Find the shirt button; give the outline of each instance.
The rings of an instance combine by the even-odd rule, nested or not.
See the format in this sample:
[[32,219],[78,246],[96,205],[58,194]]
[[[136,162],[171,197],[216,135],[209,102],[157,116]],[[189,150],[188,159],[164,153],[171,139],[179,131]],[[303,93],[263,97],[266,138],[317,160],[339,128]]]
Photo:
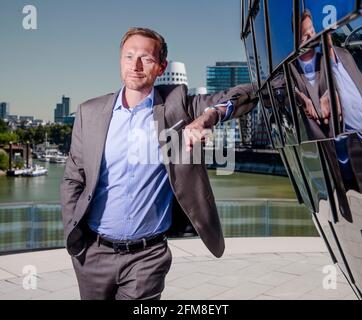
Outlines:
[[92,197],[90,194],[88,197],[88,201],[90,201]]
[[79,223],[77,221],[74,221],[73,225],[74,227]]

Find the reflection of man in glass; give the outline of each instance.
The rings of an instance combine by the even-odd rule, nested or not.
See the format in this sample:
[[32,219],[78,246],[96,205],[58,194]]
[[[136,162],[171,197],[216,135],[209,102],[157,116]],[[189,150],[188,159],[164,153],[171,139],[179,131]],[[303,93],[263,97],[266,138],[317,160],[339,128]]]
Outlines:
[[344,184],[347,190],[352,189],[362,192],[362,125],[362,75],[353,57],[348,50],[333,45],[332,36],[330,33],[328,37],[329,52],[328,53],[331,61],[334,79],[337,90],[339,93],[339,98],[342,108],[343,128],[343,132],[353,132],[358,131],[361,133],[345,136],[341,136],[335,139],[335,146],[338,157],[339,165],[342,175]]
[[[351,131],[362,130],[362,75],[357,66],[354,59],[348,50],[333,45],[331,34],[328,35],[329,43],[329,55],[331,59],[333,73],[337,91],[337,107],[339,111],[339,115],[343,117],[343,131]],[[299,90],[296,90],[298,98],[303,100],[305,113],[308,117],[314,119],[320,124],[322,122],[327,125],[330,121],[331,111],[329,97],[325,82],[325,77],[323,64],[320,58],[321,54],[315,49],[310,49],[298,59],[299,69],[313,88],[318,83],[320,100],[318,104],[316,101],[306,99],[312,97]],[[305,10],[302,15],[301,22],[301,46],[309,40],[316,35],[311,14],[309,10]]]
[[[319,139],[324,139],[330,136],[331,131],[329,122],[330,110],[326,105],[328,94],[327,85],[324,76],[324,66],[322,62],[322,55],[318,48],[306,48],[305,51],[291,66],[292,73],[295,85],[295,90],[297,101],[303,111],[301,114],[307,131],[308,139],[314,140]],[[300,25],[300,41],[301,47],[316,35],[310,10],[306,10],[302,13]]]
[[353,57],[348,50],[333,45],[332,36],[328,34],[329,54],[332,64],[333,73],[342,108],[343,121],[344,125],[343,131],[349,132],[350,131],[362,131],[362,75]]
[[[332,136],[332,130],[331,126],[334,121],[330,121],[331,112],[328,87],[326,80],[326,74],[320,48],[316,46],[306,49],[307,51],[299,57],[291,67],[293,77],[295,84],[295,91],[297,100],[303,109],[301,116],[304,123],[308,140],[323,140]],[[345,190],[346,184],[344,180],[346,170],[340,168],[341,158],[341,152],[338,147],[338,143],[335,144],[334,140],[324,142],[322,146],[325,152],[326,158],[334,179],[334,183],[337,193],[338,202],[340,211],[345,218],[349,220],[351,215],[349,208]],[[300,33],[300,40],[301,46],[305,45],[309,40],[316,36],[313,24],[311,13],[307,10],[302,13]],[[341,111],[338,92],[336,94],[339,112]]]

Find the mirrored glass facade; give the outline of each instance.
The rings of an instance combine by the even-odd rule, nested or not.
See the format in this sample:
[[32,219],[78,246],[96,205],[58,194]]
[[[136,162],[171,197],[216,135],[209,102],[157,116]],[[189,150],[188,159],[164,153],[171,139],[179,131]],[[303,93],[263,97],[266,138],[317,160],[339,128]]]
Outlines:
[[269,28],[270,32],[271,50],[271,54],[273,69],[277,67],[285,58],[293,52],[294,48],[294,41],[293,18],[293,10],[294,0],[269,0],[264,2],[268,5]]
[[246,50],[246,54],[255,90],[260,99],[261,107],[274,148],[279,151],[299,201],[309,209],[312,219],[325,243],[333,262],[339,266],[358,298],[362,298],[362,148],[362,22],[361,0],[257,0],[255,1],[243,1],[242,14],[241,38]]

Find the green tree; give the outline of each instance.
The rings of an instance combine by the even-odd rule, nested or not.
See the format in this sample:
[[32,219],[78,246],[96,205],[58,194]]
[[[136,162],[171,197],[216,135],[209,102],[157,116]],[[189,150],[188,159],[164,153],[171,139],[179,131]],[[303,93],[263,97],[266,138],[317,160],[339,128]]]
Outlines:
[[0,150],[0,170],[3,170],[4,171],[8,169],[9,161],[9,157],[5,151],[1,149]]
[[8,131],[8,127],[6,123],[1,118],[0,121],[0,133],[4,133]]
[[71,137],[72,131],[72,127],[68,125],[57,124],[50,127],[50,142],[58,145],[59,146],[59,150],[64,153],[68,153],[69,152]]
[[0,133],[0,144],[9,144],[9,142],[11,142],[15,143],[19,142],[19,138],[17,134],[15,133],[10,132],[6,132],[4,133]]
[[34,143],[36,144],[40,144],[44,142],[45,140],[45,138],[46,128],[41,125],[35,129],[34,136]]

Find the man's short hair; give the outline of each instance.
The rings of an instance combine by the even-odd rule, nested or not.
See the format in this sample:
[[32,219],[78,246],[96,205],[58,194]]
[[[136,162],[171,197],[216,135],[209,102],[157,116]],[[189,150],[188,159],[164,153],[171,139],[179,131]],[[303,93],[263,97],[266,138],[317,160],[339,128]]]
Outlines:
[[313,18],[310,10],[309,9],[305,9],[302,13],[301,18],[301,23],[307,18],[311,18],[309,19],[313,21]]
[[166,61],[168,52],[167,43],[166,43],[164,38],[158,33],[157,32],[147,28],[145,28],[134,27],[129,29],[123,37],[121,41],[121,46],[120,44],[121,49],[122,49],[125,43],[131,36],[138,35],[153,39],[157,41],[159,45],[159,63],[161,64]]

